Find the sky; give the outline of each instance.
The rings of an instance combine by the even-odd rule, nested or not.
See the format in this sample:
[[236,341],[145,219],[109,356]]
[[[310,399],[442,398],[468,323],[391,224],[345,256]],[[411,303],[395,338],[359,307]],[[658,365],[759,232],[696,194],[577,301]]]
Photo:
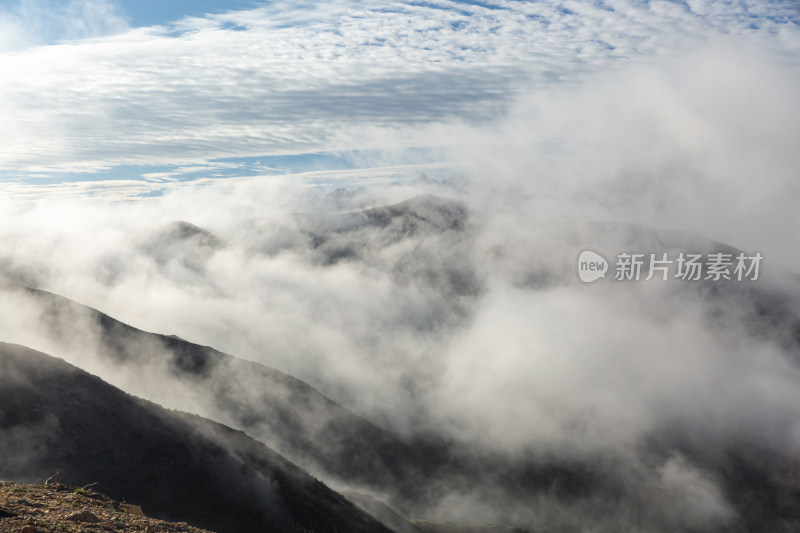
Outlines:
[[[157,196],[174,184],[193,180],[295,174],[347,166],[354,174],[332,180],[315,174],[312,185],[357,182],[361,168],[382,169],[385,182],[426,171],[445,177],[471,163],[458,157],[475,145],[510,140],[485,137],[489,127],[519,115],[519,102],[552,89],[590,83],[597,74],[704,50],[722,39],[769,51],[789,61],[800,53],[800,8],[794,0],[668,1],[611,0],[595,1],[380,2],[352,0],[329,2],[125,2],[110,0],[14,0],[0,2],[0,69],[6,81],[0,87],[0,144],[0,190],[21,197],[61,194],[129,198]],[[513,140],[538,150],[541,145],[522,138]]]
[[255,7],[260,3],[254,0],[173,0],[168,2],[127,0],[116,3],[128,19],[128,24],[132,27],[141,27],[161,25],[167,25],[186,16],[201,17],[208,14],[219,14],[231,11],[242,10]]

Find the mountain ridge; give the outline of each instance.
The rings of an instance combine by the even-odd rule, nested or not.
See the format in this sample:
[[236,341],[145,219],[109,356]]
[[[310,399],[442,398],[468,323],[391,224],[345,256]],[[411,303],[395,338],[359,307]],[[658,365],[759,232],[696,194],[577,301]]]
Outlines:
[[78,486],[94,483],[115,499],[136,501],[150,517],[182,521],[220,533],[245,531],[354,531],[388,533],[388,529],[320,482],[266,446],[241,432],[195,415],[169,411],[153,403],[129,395],[64,361],[18,345],[0,343],[0,446],[3,452],[0,464],[0,478],[38,482],[58,470],[65,481]]

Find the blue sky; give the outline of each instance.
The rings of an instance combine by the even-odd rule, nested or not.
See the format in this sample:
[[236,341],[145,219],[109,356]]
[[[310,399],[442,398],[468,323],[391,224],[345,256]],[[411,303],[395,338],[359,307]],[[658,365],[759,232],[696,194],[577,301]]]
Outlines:
[[366,0],[297,3],[286,1],[259,3],[236,1],[167,2],[99,0],[18,0],[0,2],[0,70],[11,82],[0,85],[0,144],[0,186],[103,180],[138,181],[146,194],[159,182],[180,182],[189,177],[254,175],[263,168],[252,161],[265,161],[264,174],[299,172],[328,160],[337,172],[345,160],[355,169],[387,167],[387,180],[398,177],[394,167],[407,168],[411,179],[420,169],[443,173],[443,167],[461,165],[450,148],[480,144],[516,115],[526,98],[592,82],[593,77],[637,65],[654,65],[733,42],[781,56],[792,63],[800,56],[800,5],[794,0],[690,0],[686,2],[625,0],[568,0],[457,2],[445,0],[388,3]]
[[229,11],[249,9],[262,2],[250,0],[175,0],[164,1],[143,0],[119,0],[122,10],[130,19],[132,26],[136,27],[168,24],[186,16],[203,16],[207,14],[217,14]]

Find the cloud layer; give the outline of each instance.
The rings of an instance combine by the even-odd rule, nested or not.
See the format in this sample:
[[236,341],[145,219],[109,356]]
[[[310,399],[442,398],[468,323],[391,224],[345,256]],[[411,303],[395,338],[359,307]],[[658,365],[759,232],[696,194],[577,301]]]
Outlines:
[[44,10],[35,2],[24,2],[25,12],[1,15],[4,27],[19,28],[38,11],[63,20],[62,43],[0,54],[0,66],[11,81],[0,88],[0,112],[4,123],[0,167],[14,171],[53,169],[87,171],[123,164],[191,163],[218,157],[391,146],[395,143],[447,145],[449,138],[431,124],[477,123],[507,114],[510,103],[521,94],[570,83],[587,73],[700,47],[724,34],[792,54],[800,47],[798,8],[794,2],[588,2],[492,2],[478,5],[454,2],[400,3],[340,2],[298,7],[292,3],[275,3],[252,10],[177,21],[171,26],[123,30],[118,15],[104,2],[74,2],[59,11]]

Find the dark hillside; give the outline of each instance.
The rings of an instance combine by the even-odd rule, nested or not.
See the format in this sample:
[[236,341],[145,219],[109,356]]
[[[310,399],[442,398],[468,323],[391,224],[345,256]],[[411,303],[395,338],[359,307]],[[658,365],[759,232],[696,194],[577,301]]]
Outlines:
[[0,478],[39,483],[58,470],[64,482],[79,486],[97,482],[97,489],[116,499],[138,503],[148,516],[181,521],[220,532],[338,531],[383,532],[387,530],[330,489],[260,443],[241,433],[203,419],[174,412],[128,395],[97,378],[53,357],[16,345],[0,344]]

